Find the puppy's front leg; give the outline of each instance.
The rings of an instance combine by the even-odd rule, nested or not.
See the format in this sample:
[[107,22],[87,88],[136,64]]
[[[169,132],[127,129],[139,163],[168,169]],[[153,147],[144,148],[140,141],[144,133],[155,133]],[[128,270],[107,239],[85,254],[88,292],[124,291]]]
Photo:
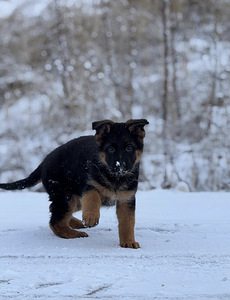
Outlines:
[[91,190],[86,192],[85,192],[82,198],[82,210],[83,224],[87,227],[92,227],[98,225],[100,216],[100,214],[101,198],[99,194],[96,190]]
[[125,201],[118,201],[117,204],[117,214],[119,225],[119,230],[120,246],[123,247],[128,248],[132,248],[136,249],[140,247],[139,243],[135,241],[134,233],[135,219],[135,198],[127,202]]

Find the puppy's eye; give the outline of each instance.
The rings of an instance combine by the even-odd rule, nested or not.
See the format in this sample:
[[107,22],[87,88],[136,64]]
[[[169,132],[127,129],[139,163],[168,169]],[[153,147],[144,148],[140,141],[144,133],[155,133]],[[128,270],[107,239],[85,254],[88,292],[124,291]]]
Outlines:
[[129,152],[133,151],[133,146],[130,144],[129,143],[126,147],[126,151]]
[[110,153],[114,153],[115,152],[115,148],[114,147],[110,145],[107,149],[108,152]]

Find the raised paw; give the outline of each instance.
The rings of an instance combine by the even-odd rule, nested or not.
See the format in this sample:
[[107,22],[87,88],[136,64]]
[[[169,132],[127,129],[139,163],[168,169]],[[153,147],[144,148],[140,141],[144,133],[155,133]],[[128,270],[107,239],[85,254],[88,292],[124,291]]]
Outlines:
[[120,246],[124,248],[129,248],[136,249],[140,248],[140,246],[138,242],[134,241],[133,242],[127,241],[128,242],[124,241],[120,243]]
[[83,225],[86,227],[92,227],[98,225],[100,216],[100,214],[101,198],[97,190],[90,190],[85,193],[82,198],[82,213]]
[[93,227],[98,225],[99,223],[99,216],[91,214],[83,214],[83,219],[82,224],[83,222],[84,227]]

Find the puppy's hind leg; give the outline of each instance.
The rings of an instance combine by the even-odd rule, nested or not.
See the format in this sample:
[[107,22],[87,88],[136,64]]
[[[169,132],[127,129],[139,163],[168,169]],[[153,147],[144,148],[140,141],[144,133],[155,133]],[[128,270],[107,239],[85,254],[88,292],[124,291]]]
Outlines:
[[51,229],[57,236],[68,239],[73,238],[83,237],[87,237],[88,236],[85,232],[77,231],[71,228],[83,228],[81,221],[77,219],[72,217],[72,212],[73,214],[74,210],[73,204],[71,200],[71,195],[67,195],[62,193],[55,193],[55,197],[51,196],[50,194],[50,199],[52,202],[50,210],[51,212],[50,227]]
[[[81,210],[81,202],[78,196],[76,195],[72,195],[71,201],[71,205],[70,203],[72,210],[73,208],[73,212],[75,212]],[[70,219],[69,223],[70,227],[74,229],[78,229],[85,228],[85,227],[82,222],[82,221],[72,216]]]
[[85,227],[82,222],[82,221],[72,216],[69,222],[70,227],[76,229],[78,229],[85,228]]

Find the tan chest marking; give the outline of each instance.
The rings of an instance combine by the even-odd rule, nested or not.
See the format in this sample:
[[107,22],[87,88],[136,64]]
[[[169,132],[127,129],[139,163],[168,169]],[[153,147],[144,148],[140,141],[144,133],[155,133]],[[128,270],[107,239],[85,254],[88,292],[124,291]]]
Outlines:
[[135,195],[136,191],[134,190],[122,191],[118,191],[116,192],[112,191],[105,187],[95,181],[92,181],[92,185],[97,189],[99,193],[102,198],[108,198],[112,200],[118,200],[124,202],[128,201]]

